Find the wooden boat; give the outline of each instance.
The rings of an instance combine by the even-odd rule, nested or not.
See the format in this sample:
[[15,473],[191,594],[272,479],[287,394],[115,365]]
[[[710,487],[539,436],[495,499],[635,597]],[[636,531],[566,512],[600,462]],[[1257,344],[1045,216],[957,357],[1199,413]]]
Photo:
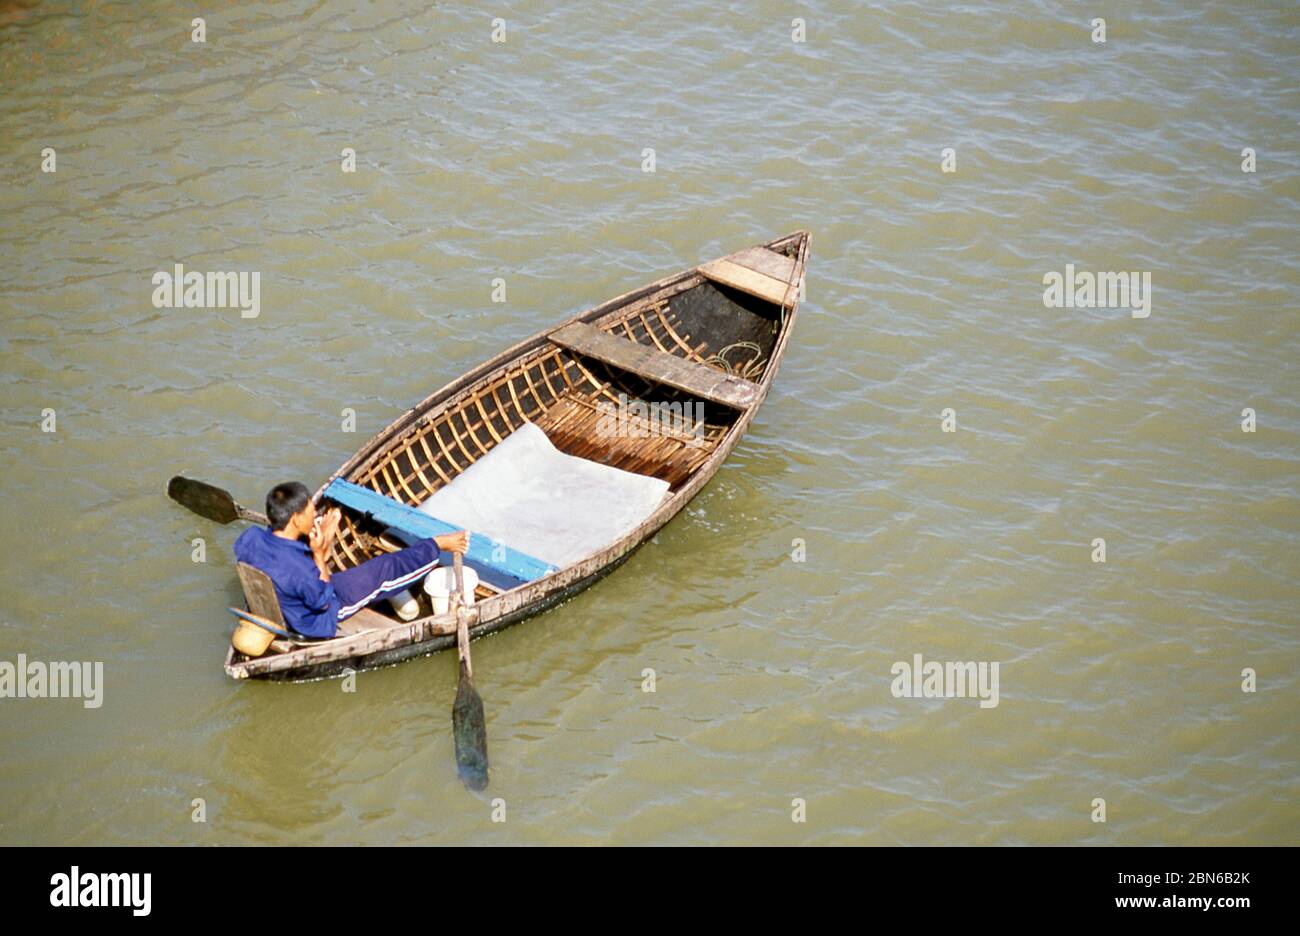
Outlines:
[[[416,517],[413,509],[476,463],[527,422],[541,429],[559,452],[667,482],[662,500],[636,528],[575,562],[479,585],[470,615],[470,637],[488,634],[541,611],[584,588],[614,568],[679,512],[710,480],[746,430],[769,391],[796,320],[811,235],[800,231],[657,281],[602,304],[509,348],[422,400],[371,439],[313,494],[319,508],[340,507],[343,517],[329,561],[332,570],[346,569],[393,547],[394,517]],[[224,666],[230,677],[306,680],[389,664],[456,645],[455,618],[434,612],[423,594],[418,618],[404,623],[381,602],[345,621],[334,639],[299,644],[278,639],[264,655],[250,658],[231,647]],[[647,431],[613,434],[596,431],[601,415],[626,402],[703,405],[704,423],[689,433],[652,425]],[[643,411],[632,410],[633,425]]]

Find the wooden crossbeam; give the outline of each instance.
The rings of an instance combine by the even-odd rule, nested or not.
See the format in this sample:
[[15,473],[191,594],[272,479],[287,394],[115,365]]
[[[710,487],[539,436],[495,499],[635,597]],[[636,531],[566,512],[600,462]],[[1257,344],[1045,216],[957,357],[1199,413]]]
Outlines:
[[[789,279],[778,279],[736,262],[742,256],[735,255],[700,266],[699,271],[712,280],[737,289],[776,305],[793,303],[795,293],[798,289],[798,283],[790,284]],[[769,251],[775,257],[780,257],[780,253]],[[756,265],[759,261],[749,260]],[[790,266],[793,273],[793,260]]]
[[549,340],[565,348],[614,366],[650,381],[685,391],[700,399],[743,410],[754,404],[759,398],[761,389],[758,385],[715,368],[693,362],[628,339],[616,337],[587,323],[573,322],[549,334]]
[[784,284],[792,279],[796,260],[765,247],[751,247],[728,256],[726,259],[739,265],[773,278]]
[[[429,516],[370,489],[337,478],[325,488],[324,496],[357,512],[371,517],[377,522],[417,538],[427,538],[456,531],[460,528]],[[478,572],[480,579],[503,591],[541,578],[555,570],[549,564],[471,531],[471,544],[464,563]]]

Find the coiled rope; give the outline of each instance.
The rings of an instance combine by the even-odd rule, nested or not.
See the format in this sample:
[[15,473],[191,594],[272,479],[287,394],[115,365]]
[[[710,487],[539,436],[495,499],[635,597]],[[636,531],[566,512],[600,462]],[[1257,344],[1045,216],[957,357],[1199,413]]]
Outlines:
[[[710,357],[704,360],[705,364],[719,368],[728,374],[752,381],[761,374],[764,365],[767,361],[762,356],[762,348],[754,342],[744,341],[739,341],[726,346]],[[749,350],[753,352],[753,356],[748,361],[734,364],[727,359],[727,355],[735,350]]]

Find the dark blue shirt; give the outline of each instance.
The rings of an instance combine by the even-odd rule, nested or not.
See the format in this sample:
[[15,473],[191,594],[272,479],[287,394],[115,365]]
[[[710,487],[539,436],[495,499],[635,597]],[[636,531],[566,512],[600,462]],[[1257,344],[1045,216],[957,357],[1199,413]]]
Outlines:
[[312,557],[310,547],[301,540],[293,541],[275,535],[266,527],[250,527],[233,544],[237,559],[264,571],[272,580],[284,619],[294,631],[307,636],[328,638],[336,635],[340,603],[332,584],[323,581]]

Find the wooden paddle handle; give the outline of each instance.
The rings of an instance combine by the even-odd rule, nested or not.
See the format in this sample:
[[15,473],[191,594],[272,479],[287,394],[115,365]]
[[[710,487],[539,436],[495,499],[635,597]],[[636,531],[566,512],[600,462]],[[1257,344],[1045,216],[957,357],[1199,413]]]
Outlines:
[[463,591],[463,560],[461,552],[453,552],[453,562],[455,586],[455,598],[456,606],[462,605],[464,600]]
[[463,566],[462,554],[456,551],[453,555],[454,581],[455,593],[451,606],[456,618],[457,634],[458,656],[467,676],[472,676],[472,664],[470,660],[467,613],[464,605]]

